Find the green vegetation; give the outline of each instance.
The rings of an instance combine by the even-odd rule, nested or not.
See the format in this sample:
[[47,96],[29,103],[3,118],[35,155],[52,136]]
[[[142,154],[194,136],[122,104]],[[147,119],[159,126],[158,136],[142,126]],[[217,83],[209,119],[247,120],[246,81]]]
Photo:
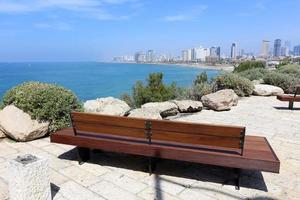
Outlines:
[[270,72],[269,71],[268,69],[260,68],[254,68],[252,69],[246,70],[236,74],[238,74],[238,75],[248,79],[252,81],[253,80],[258,80],[263,79],[266,74]]
[[249,79],[245,78],[242,77],[237,74],[233,73],[226,73],[228,74],[224,74],[217,77],[216,78],[214,82],[214,88],[215,90],[228,89],[233,89],[238,96],[249,96],[252,94],[254,87],[252,83]]
[[17,107],[30,115],[34,119],[42,121],[49,121],[50,125],[49,130],[53,132],[62,128],[70,125],[70,112],[74,110],[78,111],[82,111],[82,106],[73,92],[62,87],[56,85],[37,82],[26,82],[11,89],[4,95],[3,100],[3,106],[13,104]]
[[154,73],[150,74],[147,80],[147,84],[145,87],[144,85],[141,81],[137,81],[133,88],[133,91],[131,96],[127,94],[122,94],[122,99],[124,100],[133,107],[139,107],[143,104],[147,103],[148,102],[160,102],[165,101],[176,98],[176,94],[178,89],[175,83],[173,83],[170,85],[165,85],[163,82],[163,74],[161,73]]
[[265,68],[266,66],[265,62],[259,61],[246,61],[241,63],[236,67],[234,69],[234,73],[242,72],[250,69],[259,68]]

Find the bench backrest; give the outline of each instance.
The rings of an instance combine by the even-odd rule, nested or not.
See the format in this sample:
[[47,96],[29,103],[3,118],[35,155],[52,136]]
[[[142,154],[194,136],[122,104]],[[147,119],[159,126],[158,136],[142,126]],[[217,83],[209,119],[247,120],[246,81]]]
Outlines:
[[300,95],[300,85],[298,85],[295,87],[295,91],[294,96],[296,97],[299,93]]
[[201,145],[216,147],[222,147],[241,150],[241,155],[243,151],[245,132],[245,127],[235,126],[211,125],[211,124],[179,122],[164,120],[151,120],[136,118],[123,117],[85,113],[73,112],[71,115],[73,126],[75,134],[80,134],[80,132],[87,132],[93,134],[105,134],[120,137],[125,137],[134,138],[146,141],[150,143],[153,142],[190,145],[194,146]]

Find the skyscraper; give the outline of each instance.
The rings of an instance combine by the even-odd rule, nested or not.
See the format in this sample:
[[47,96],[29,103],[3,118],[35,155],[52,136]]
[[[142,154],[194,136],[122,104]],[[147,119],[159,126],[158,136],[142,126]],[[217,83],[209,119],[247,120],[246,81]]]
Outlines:
[[262,42],[261,56],[265,58],[268,58],[269,56],[269,45],[270,41],[264,40]]
[[155,61],[155,57],[154,50],[148,50],[146,56],[146,61],[149,62],[154,62]]
[[221,51],[220,47],[217,47],[217,51],[216,49],[218,60],[221,60]]
[[232,43],[231,50],[231,60],[236,60],[236,45],[237,47],[236,43]]
[[281,40],[280,39],[276,39],[274,42],[274,49],[273,56],[276,57],[280,57],[281,55]]
[[296,45],[298,46],[295,46],[293,50],[294,56],[300,56],[300,45]]
[[182,50],[182,61],[188,61],[188,50]]

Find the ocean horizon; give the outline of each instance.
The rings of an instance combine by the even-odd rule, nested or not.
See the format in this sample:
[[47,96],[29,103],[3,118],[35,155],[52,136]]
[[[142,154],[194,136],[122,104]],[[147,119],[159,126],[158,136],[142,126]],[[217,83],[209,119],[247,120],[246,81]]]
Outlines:
[[23,82],[30,81],[38,81],[48,83],[55,83],[73,91],[82,101],[97,98],[111,96],[118,98],[124,93],[131,93],[133,85],[139,80],[145,83],[147,78],[150,73],[161,72],[164,74],[163,82],[169,84],[173,82],[176,82],[178,86],[182,86],[187,87],[191,86],[193,81],[198,74],[205,71],[210,79],[219,74],[219,70],[200,68],[188,67],[169,64],[170,65],[160,64],[115,63],[93,62],[18,62],[14,63],[6,62],[2,62],[0,65],[0,96],[1,100],[7,90]]

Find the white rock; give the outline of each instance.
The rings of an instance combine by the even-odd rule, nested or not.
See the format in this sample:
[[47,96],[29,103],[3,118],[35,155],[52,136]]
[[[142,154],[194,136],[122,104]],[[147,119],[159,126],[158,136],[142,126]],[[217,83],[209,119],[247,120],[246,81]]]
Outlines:
[[144,108],[137,108],[139,109],[135,109],[129,112],[131,113],[127,116],[130,117],[144,118],[149,119],[162,119],[162,118],[159,112],[156,110]]
[[40,122],[36,120],[31,119],[30,115],[24,112],[20,109],[16,107],[13,105],[9,105],[4,108],[4,109],[0,111],[0,126],[6,135],[18,141],[27,141],[34,140],[34,139],[42,137],[48,133],[49,122]]
[[9,194],[10,200],[51,200],[51,194],[49,173],[48,160],[40,158],[30,155],[25,155],[12,160],[9,163],[9,171],[8,169],[9,177]]
[[238,102],[238,97],[232,89],[224,89],[211,94],[206,95],[201,98],[203,105],[211,109],[218,111],[230,110],[232,106],[236,106]]
[[1,129],[1,126],[0,129],[0,138],[2,138],[6,137],[5,132],[4,134],[4,130]]
[[147,109],[151,109],[156,111],[160,113],[160,115],[164,118],[168,116],[176,115],[178,112],[178,108],[176,104],[172,102],[168,101],[164,101],[166,102],[153,102],[147,103],[141,106],[141,108]]
[[255,86],[253,92],[254,95],[261,96],[274,96],[282,94],[284,94],[284,90],[279,87],[271,85],[263,84],[258,84],[256,85]]
[[203,107],[203,105],[201,101],[187,100],[175,100],[171,102],[175,103],[177,105],[179,112],[183,113],[196,112],[201,111]]
[[119,99],[111,97],[108,97],[104,98],[99,98],[95,100],[89,100],[84,103],[84,108],[85,112],[89,112],[103,114],[111,115],[124,116],[124,115],[130,108],[127,103]]

